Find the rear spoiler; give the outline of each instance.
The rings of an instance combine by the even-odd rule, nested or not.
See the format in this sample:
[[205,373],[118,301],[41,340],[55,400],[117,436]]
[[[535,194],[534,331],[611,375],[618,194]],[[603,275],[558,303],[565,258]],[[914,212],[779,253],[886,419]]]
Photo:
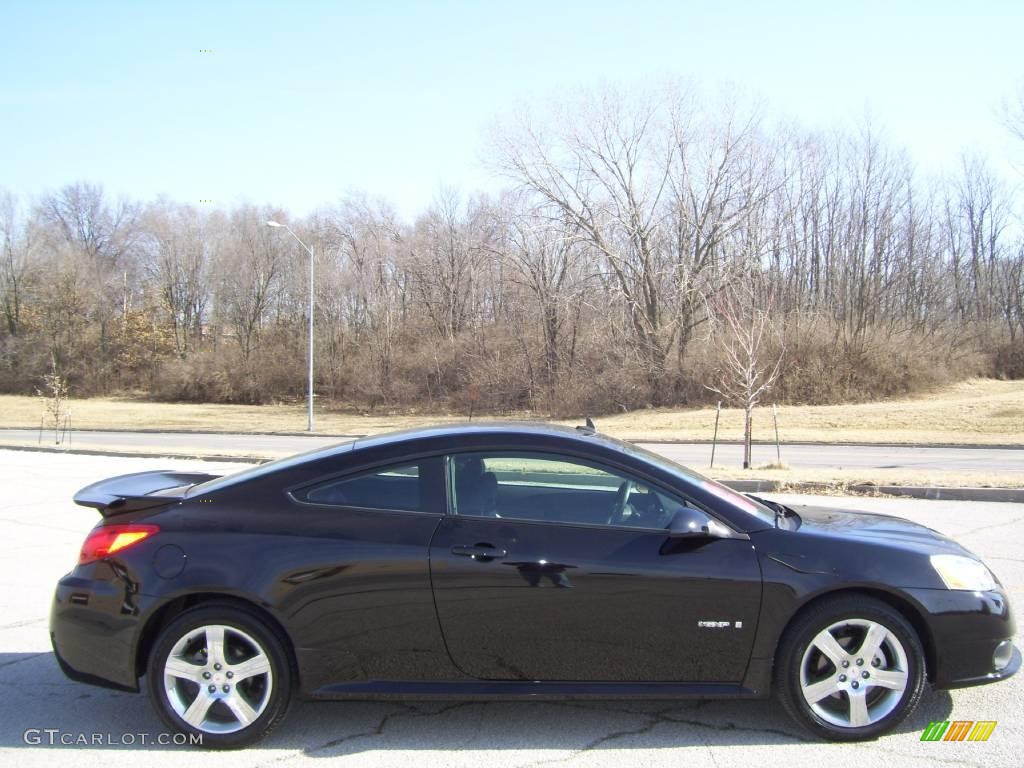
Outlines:
[[84,487],[74,495],[74,503],[97,509],[103,517],[141,510],[167,504],[182,499],[192,485],[215,479],[220,475],[166,471],[150,471],[112,477]]

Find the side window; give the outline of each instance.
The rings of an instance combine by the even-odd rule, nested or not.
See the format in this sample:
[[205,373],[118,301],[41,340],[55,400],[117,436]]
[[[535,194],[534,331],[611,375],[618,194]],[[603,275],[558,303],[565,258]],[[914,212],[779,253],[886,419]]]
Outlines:
[[440,459],[428,459],[421,462],[390,466],[327,481],[307,488],[295,494],[297,498],[310,503],[371,509],[409,511],[432,511],[439,512],[444,509],[431,509],[428,477],[432,465],[437,463],[439,468]]
[[697,530],[709,523],[708,515],[688,503],[646,485],[641,481],[576,458],[551,454],[518,452],[482,452],[452,455],[450,463],[451,485],[455,513],[461,515],[649,529],[685,528]]

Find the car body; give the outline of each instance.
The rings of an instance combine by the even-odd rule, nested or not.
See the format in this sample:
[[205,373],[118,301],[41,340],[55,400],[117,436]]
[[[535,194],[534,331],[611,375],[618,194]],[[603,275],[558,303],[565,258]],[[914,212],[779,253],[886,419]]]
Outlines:
[[766,697],[775,689],[798,722],[827,739],[868,739],[893,728],[914,708],[925,684],[947,689],[996,681],[1016,673],[1022,658],[1013,644],[1014,622],[1005,591],[974,555],[934,530],[898,518],[808,507],[796,509],[738,494],[653,453],[585,429],[523,424],[475,424],[430,428],[361,439],[224,476],[154,472],[111,478],[83,489],[74,498],[104,515],[86,543],[78,566],[57,585],[51,616],[51,638],[60,667],[73,679],[137,691],[144,677],[157,710],[173,729],[203,735],[209,747],[236,747],[256,740],[282,719],[293,694],[312,699],[400,697]]

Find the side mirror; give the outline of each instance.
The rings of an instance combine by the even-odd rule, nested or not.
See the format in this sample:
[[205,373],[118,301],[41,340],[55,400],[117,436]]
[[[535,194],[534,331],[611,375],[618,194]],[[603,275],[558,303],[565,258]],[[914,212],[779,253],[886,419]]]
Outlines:
[[668,527],[668,535],[672,538],[729,538],[732,534],[726,527],[714,520],[708,518],[702,513],[696,510],[687,509],[678,511]]

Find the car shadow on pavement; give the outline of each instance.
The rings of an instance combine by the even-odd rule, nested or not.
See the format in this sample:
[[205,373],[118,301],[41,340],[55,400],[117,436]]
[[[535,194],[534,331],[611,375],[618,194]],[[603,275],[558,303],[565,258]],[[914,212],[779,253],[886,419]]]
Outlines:
[[[258,746],[262,749],[293,751],[313,757],[335,757],[376,750],[514,750],[533,749],[576,752],[606,748],[643,748],[820,743],[790,722],[774,699],[767,700],[609,701],[454,701],[294,702],[286,720]],[[8,689],[7,708],[0,720],[0,748],[73,748],[77,745],[120,750],[172,750],[184,748],[158,736],[168,733],[143,694],[125,693],[71,682],[62,675],[51,652],[0,654],[0,685]],[[930,721],[948,719],[952,708],[951,694],[927,690],[917,711],[895,733],[921,733]]]

